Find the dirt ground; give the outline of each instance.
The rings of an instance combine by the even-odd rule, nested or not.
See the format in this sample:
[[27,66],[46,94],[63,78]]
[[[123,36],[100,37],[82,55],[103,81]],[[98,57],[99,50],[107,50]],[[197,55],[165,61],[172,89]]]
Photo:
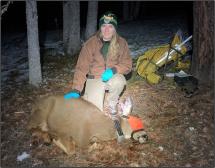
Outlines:
[[[126,89],[121,99],[123,99],[127,96],[131,96],[134,104],[133,112],[132,113],[142,118],[149,138],[148,142],[144,144],[138,144],[129,142],[127,146],[120,146],[115,140],[96,144],[89,145],[89,149],[80,149],[76,148],[75,154],[68,156],[52,143],[50,144],[45,143],[40,139],[32,137],[30,132],[27,132],[25,128],[30,114],[32,105],[37,98],[49,95],[65,93],[66,90],[69,90],[68,85],[72,78],[72,68],[74,64],[66,58],[62,58],[59,60],[56,58],[49,60],[49,64],[45,64],[43,70],[44,82],[40,88],[35,88],[24,83],[22,86],[16,86],[16,84],[5,92],[1,100],[1,167],[42,167],[40,166],[55,167],[94,166],[115,166],[138,167],[176,166],[189,167],[199,166],[203,167],[214,167],[214,90],[210,86],[204,85],[199,85],[199,90],[197,94],[190,98],[186,98],[181,90],[177,87],[172,79],[166,79],[157,85],[150,85],[143,80],[137,77],[133,77],[129,81]],[[30,154],[30,157],[22,161],[17,161],[17,157],[24,152]]]

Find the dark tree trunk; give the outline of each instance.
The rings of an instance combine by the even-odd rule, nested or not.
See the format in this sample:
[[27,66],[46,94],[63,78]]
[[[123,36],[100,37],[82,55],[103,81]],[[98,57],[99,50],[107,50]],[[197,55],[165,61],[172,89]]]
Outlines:
[[63,39],[64,47],[64,51],[67,52],[68,45],[69,39],[70,22],[70,10],[69,6],[70,7],[68,2],[66,1],[64,1],[63,4]]
[[140,12],[140,1],[131,1],[129,4],[129,8],[128,6],[129,10],[129,17],[128,15],[129,20],[136,20],[137,19]]
[[133,16],[134,14],[134,19],[136,20],[138,18],[140,10],[140,1],[136,1],[138,2],[135,2],[134,12]]
[[85,39],[87,39],[95,33],[97,29],[97,21],[98,5],[98,1],[89,1],[88,4],[87,20],[85,35]]
[[136,2],[131,1],[129,7],[129,20],[133,20],[135,16],[134,17],[135,13],[135,6]]
[[28,49],[28,53],[29,71],[29,83],[33,85],[38,87],[39,85],[42,81],[41,64],[40,61],[40,49],[39,45],[38,28],[38,21],[37,8],[37,4],[36,0],[26,0],[26,13],[27,31]]
[[191,67],[192,72],[200,81],[201,82],[213,82],[214,78],[214,1],[195,1],[193,7],[194,28],[193,37],[193,50],[192,69]]
[[71,6],[71,22],[70,27],[69,40],[67,52],[68,54],[73,55],[77,54],[80,48],[81,43],[80,40],[80,2],[78,1],[69,1]]
[[129,20],[129,2],[127,1],[123,1],[123,21],[125,21],[125,22]]
[[73,55],[77,54],[80,48],[80,2],[78,1],[65,1],[63,7],[63,35],[64,47],[66,54]]

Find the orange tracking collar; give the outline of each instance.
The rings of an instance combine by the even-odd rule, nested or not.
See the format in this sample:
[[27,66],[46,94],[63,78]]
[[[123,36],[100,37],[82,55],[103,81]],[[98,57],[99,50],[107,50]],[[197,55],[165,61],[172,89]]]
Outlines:
[[133,116],[129,116],[128,120],[132,130],[134,131],[142,129],[144,129],[144,126],[142,121],[141,118],[140,118]]

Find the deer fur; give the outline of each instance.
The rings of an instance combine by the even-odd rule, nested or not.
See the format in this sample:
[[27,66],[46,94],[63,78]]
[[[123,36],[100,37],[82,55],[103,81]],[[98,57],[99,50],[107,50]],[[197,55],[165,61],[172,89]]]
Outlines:
[[[89,102],[81,98],[77,99],[73,99],[65,100],[62,94],[61,96],[51,96],[38,100],[33,108],[27,127],[28,130],[38,129],[49,134],[54,137],[53,142],[65,152],[71,155],[74,143],[79,147],[84,148],[88,146],[90,142],[94,140],[105,141],[112,140],[116,138],[116,132],[113,121],[96,107],[96,106]],[[132,132],[129,130],[128,135]],[[124,123],[123,125],[128,125]]]

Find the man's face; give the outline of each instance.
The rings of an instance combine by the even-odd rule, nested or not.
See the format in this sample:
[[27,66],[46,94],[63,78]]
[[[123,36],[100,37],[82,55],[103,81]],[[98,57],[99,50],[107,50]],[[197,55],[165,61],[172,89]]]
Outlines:
[[111,24],[103,24],[101,27],[101,31],[103,38],[104,41],[110,41],[111,40],[113,35],[114,35],[115,31],[115,29],[113,25]]

